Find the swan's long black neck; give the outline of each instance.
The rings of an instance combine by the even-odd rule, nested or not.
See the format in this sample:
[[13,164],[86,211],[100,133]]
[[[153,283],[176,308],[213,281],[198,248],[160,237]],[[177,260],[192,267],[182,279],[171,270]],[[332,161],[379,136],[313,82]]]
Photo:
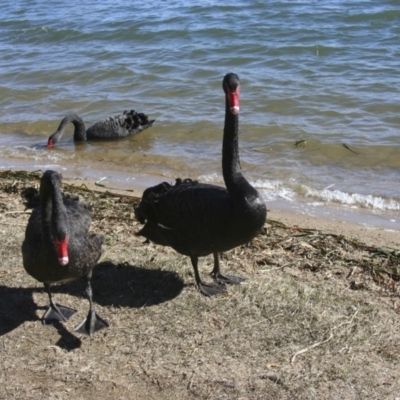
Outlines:
[[255,191],[245,178],[241,170],[239,155],[238,143],[239,131],[238,133],[239,125],[239,118],[238,114],[234,115],[231,111],[228,99],[226,97],[226,105],[225,120],[223,141],[222,160],[222,167],[225,184],[229,193],[233,194],[239,192]]
[[40,195],[40,199],[42,215],[42,235],[48,240],[54,242],[55,238],[60,240],[68,236],[69,230],[69,226],[67,214],[63,201],[63,199],[59,182],[52,180],[54,181],[43,182],[42,180]]
[[86,133],[86,129],[83,121],[79,116],[75,115],[73,115],[74,118],[70,121],[73,123],[74,127],[74,141],[85,141],[87,140]]
[[73,123],[74,127],[74,141],[86,141],[86,131],[84,123],[82,119],[78,115],[74,114],[69,114],[62,120],[56,132],[50,136],[49,141],[51,140],[53,144],[57,143],[61,138],[65,128],[68,123]]

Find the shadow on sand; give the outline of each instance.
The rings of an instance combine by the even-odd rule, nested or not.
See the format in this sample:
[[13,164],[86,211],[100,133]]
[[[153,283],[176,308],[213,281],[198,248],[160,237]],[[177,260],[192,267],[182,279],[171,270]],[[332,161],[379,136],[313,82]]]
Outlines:
[[[182,279],[174,272],[149,269],[133,266],[126,263],[122,264],[117,264],[107,261],[99,264],[93,270],[92,284],[94,305],[139,308],[145,306],[153,306],[170,300],[179,295],[184,286]],[[33,300],[33,293],[42,290],[37,288],[14,288],[0,285],[0,336],[5,335],[27,321],[33,321],[39,319],[36,313],[38,309],[47,309],[47,295],[45,305],[38,307]],[[56,301],[57,301],[56,293],[67,293],[74,296],[83,297],[86,285],[85,279],[61,285],[55,285],[51,287]],[[61,337],[57,345],[69,351],[82,345],[80,339],[71,333],[60,323],[54,323],[55,326]]]

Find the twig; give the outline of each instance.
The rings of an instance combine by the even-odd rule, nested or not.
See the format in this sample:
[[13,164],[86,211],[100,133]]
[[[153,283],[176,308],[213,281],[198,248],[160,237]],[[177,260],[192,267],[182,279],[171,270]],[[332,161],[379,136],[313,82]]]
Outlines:
[[342,143],[343,147],[355,154],[361,154],[353,150],[347,145],[344,143]]
[[312,345],[301,350],[300,350],[293,355],[291,359],[291,364],[293,364],[297,356],[306,352],[316,347],[326,343],[332,339],[333,337],[333,331],[334,331],[344,325],[347,325],[352,323],[355,317],[359,310],[358,308],[349,320],[344,322],[335,327],[332,328],[330,334],[328,338],[322,341],[315,343]]
[[[119,197],[124,198],[131,199],[134,201],[140,201],[141,199],[140,197],[133,195],[126,195],[128,194],[110,192],[109,190],[98,190],[88,188],[86,184],[82,184],[78,186],[73,184],[65,183],[64,181],[63,186],[69,190],[74,191],[80,191],[87,192],[93,194],[97,194],[106,195],[112,197]],[[128,189],[109,188],[111,189],[123,191],[132,192],[132,190]],[[104,189],[108,188],[104,186]]]
[[193,371],[188,384],[187,387],[187,388],[189,391],[192,385],[195,374],[195,371]]
[[291,364],[293,364],[297,355],[299,355],[309,351],[310,350],[316,347],[326,343],[332,339],[333,338],[333,334],[331,330],[331,333],[329,337],[325,340],[320,342],[315,343],[312,345],[299,351],[295,353],[291,359]]
[[350,270],[350,272],[346,277],[346,279],[350,278],[355,272],[357,268],[357,266],[356,266],[354,267],[353,268],[351,272]]
[[4,212],[3,215],[12,214],[22,214],[24,213],[29,214],[32,212],[29,210],[25,210],[21,211],[14,211]]

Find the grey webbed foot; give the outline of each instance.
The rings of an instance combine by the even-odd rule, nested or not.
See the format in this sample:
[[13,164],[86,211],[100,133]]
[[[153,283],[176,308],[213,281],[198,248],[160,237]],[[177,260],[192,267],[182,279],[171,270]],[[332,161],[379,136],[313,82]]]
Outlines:
[[88,315],[75,329],[75,331],[83,334],[91,336],[93,334],[97,331],[103,328],[109,327],[109,324],[104,320],[93,310],[89,311]]
[[239,284],[243,283],[245,280],[241,278],[233,276],[223,275],[221,272],[220,266],[219,257],[218,253],[213,253],[214,261],[214,267],[210,274],[217,283]]
[[49,308],[43,316],[42,320],[43,324],[50,324],[54,323],[58,321],[65,322],[74,314],[75,314],[77,310],[65,306],[59,305],[58,305],[54,302],[52,302]]
[[226,285],[222,282],[212,283],[198,282],[198,287],[201,293],[207,296],[212,296],[223,293],[226,293],[227,291]]
[[216,282],[226,283],[231,284],[241,284],[246,281],[244,279],[238,277],[226,275],[224,275],[220,273],[211,273],[212,276]]

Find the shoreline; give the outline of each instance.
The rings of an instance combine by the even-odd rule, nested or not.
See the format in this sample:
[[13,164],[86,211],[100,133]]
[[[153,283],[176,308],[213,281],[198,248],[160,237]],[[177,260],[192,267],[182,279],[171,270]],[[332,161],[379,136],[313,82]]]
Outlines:
[[385,247],[400,249],[400,231],[396,230],[392,230],[369,226],[353,222],[343,221],[339,221],[335,219],[330,219],[326,217],[318,217],[279,210],[271,210],[268,214],[269,219],[277,220],[289,226],[297,226],[302,228],[318,230],[355,239],[370,246]]
[[[298,203],[294,204],[288,204],[281,201],[266,202],[268,211],[267,218],[270,220],[278,221],[289,227],[300,227],[304,229],[316,230],[335,234],[358,240],[370,246],[383,247],[387,247],[395,249],[400,249],[400,230],[389,228],[383,224],[379,225],[368,224],[361,221],[363,213],[353,213],[352,218],[343,219],[344,211],[335,209],[333,207],[325,206],[313,209],[313,213],[303,205]],[[162,181],[162,177],[153,177],[151,182],[140,180],[141,184],[137,184],[139,180],[133,180],[127,185],[130,189],[122,188],[116,183],[111,180],[101,180],[97,181],[88,177],[84,178],[69,176],[68,173],[61,171],[63,175],[63,184],[70,185],[78,189],[81,188],[91,191],[108,193],[140,199],[145,188]],[[37,171],[31,171],[12,169],[2,169],[0,173],[13,172],[39,172]]]
[[[400,249],[400,230],[396,229],[388,229],[387,227],[370,225],[354,220],[346,220],[340,219],[340,212],[335,214],[331,211],[331,216],[325,215],[314,215],[308,214],[302,211],[297,211],[286,206],[281,202],[273,201],[275,202],[267,202],[267,218],[271,220],[276,220],[290,226],[323,231],[356,239],[370,246],[385,247]],[[145,189],[139,185],[133,186],[129,189],[122,189],[112,185],[109,187],[106,185],[102,186],[96,185],[95,181],[88,179],[71,178],[65,177],[64,182],[78,186],[85,185],[88,189],[96,191],[113,193],[140,199]],[[160,178],[158,184],[163,180]]]
[[[183,169],[173,172],[167,169],[167,173],[159,167],[160,160],[149,169],[146,163],[141,165],[141,157],[129,160],[129,165],[95,162],[86,163],[82,155],[76,159],[70,160],[55,160],[54,164],[49,160],[35,160],[31,162],[19,159],[14,161],[10,159],[3,162],[0,170],[15,170],[42,171],[49,169],[54,169],[62,173],[66,178],[87,184],[98,182],[113,191],[118,190],[140,197],[145,189],[165,181],[173,184],[176,177],[189,178],[199,181],[223,186],[222,177],[218,177],[217,181],[207,179],[200,171]],[[252,182],[263,196],[268,208],[272,210],[279,210],[296,214],[336,220],[341,222],[354,223],[370,228],[394,230],[400,231],[400,220],[398,211],[377,208],[370,208],[359,205],[349,204],[310,197],[303,193],[293,192],[293,196],[286,196],[278,187],[277,191],[271,187],[264,188],[256,183]]]

